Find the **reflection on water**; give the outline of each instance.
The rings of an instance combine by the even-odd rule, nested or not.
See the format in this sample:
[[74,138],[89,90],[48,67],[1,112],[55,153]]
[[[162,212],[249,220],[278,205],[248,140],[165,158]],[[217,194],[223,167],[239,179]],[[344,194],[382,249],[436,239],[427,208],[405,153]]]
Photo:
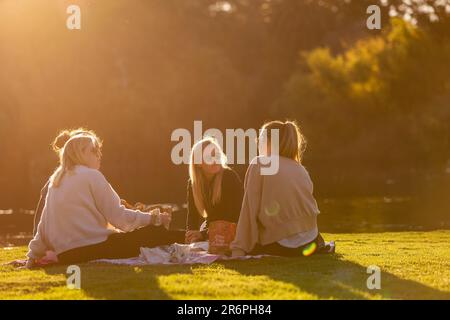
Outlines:
[[443,208],[437,205],[430,207],[420,200],[407,197],[361,197],[357,198],[324,199],[319,201],[319,205],[321,212],[319,216],[319,227],[322,232],[371,232],[394,231],[429,230],[450,228],[450,216],[446,208]]

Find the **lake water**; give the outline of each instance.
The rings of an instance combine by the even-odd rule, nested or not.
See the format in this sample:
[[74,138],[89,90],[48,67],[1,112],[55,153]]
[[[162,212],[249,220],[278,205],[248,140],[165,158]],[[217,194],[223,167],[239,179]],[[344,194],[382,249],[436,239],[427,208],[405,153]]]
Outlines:
[[414,198],[404,197],[367,197],[363,198],[327,199],[319,201],[319,206],[321,210],[319,217],[319,228],[324,232],[372,232],[395,231],[428,230],[445,229],[450,228],[450,215],[448,209],[440,204],[436,203],[431,205]]

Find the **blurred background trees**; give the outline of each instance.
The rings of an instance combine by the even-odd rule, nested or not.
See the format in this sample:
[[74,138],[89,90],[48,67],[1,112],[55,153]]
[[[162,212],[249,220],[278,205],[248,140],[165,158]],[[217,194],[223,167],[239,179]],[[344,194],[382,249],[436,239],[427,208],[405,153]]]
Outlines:
[[[0,207],[30,208],[34,206],[40,189],[56,165],[56,159],[48,146],[60,128],[86,126],[96,131],[104,140],[103,171],[121,196],[133,201],[156,202],[180,202],[184,201],[187,167],[172,165],[170,133],[177,128],[193,129],[193,120],[202,120],[204,128],[258,128],[264,120],[275,118],[295,118],[301,123],[309,142],[305,163],[316,182],[316,194],[324,196],[415,192],[415,186],[432,177],[448,177],[449,166],[450,114],[450,1],[379,1],[382,11],[382,31],[366,29],[366,8],[375,1],[325,0],[243,0],[223,1],[201,0],[117,0],[98,2],[86,0],[62,1],[2,0],[0,6]],[[82,30],[70,31],[65,28],[66,8],[69,4],[79,4],[82,12]],[[236,168],[243,176],[245,166]]]

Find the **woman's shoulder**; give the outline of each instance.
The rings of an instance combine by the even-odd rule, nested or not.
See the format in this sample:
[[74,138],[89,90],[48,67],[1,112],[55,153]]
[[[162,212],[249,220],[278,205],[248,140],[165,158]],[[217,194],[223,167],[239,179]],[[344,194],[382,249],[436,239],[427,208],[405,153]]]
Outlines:
[[296,160],[285,157],[280,157],[279,168],[283,171],[289,174],[290,173],[297,175],[298,174],[305,176],[309,175],[308,171],[304,165]]
[[272,161],[277,161],[279,157],[271,156],[260,155],[255,157],[250,161],[249,168],[253,169],[257,169],[263,166],[265,166],[269,165]]
[[280,171],[281,173],[280,177],[284,178],[291,177],[290,181],[296,181],[297,184],[301,184],[312,185],[312,181],[309,173],[307,169],[303,164],[291,159],[287,159],[280,162]]
[[246,175],[258,173],[260,172],[262,167],[265,167],[271,164],[272,161],[278,160],[274,157],[260,155],[255,157],[251,160],[247,169],[247,171]]
[[79,165],[75,167],[75,172],[77,176],[88,179],[92,181],[102,181],[106,180],[106,179],[102,172],[96,169],[90,168],[85,166],[81,166]]

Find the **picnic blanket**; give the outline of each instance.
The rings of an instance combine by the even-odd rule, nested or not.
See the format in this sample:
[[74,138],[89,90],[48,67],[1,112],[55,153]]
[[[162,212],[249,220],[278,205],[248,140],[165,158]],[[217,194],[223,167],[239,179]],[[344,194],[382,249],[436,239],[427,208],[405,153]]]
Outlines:
[[209,264],[219,260],[237,260],[258,259],[268,255],[262,255],[235,257],[235,258],[222,255],[208,253],[208,242],[206,241],[189,244],[180,244],[176,243],[171,245],[162,246],[151,248],[140,247],[140,255],[136,257],[124,259],[102,259],[91,261],[91,263],[107,263],[121,265],[139,266],[148,265],[156,265],[161,264],[165,265],[182,264]]
[[[139,266],[148,265],[155,265],[194,264],[209,264],[219,260],[238,260],[257,259],[270,255],[262,255],[235,257],[235,258],[222,255],[208,253],[208,241],[203,241],[190,244],[175,244],[151,248],[141,247],[139,256],[125,259],[101,259],[89,261],[89,263],[107,263],[119,265]],[[47,251],[45,256],[35,262],[35,267],[45,267],[58,263],[57,257],[55,253],[51,251]],[[17,268],[23,268],[28,260],[25,259],[17,259],[4,265],[12,265]]]
[[[203,241],[190,244],[175,244],[151,248],[141,247],[139,256],[125,259],[101,259],[89,261],[91,263],[107,263],[119,265],[139,266],[150,265],[163,265],[186,264],[209,264],[219,260],[236,260],[259,259],[265,257],[269,257],[272,255],[249,255],[237,257],[231,257],[223,255],[208,253],[208,241]],[[45,256],[34,263],[36,267],[43,267],[58,263],[57,257],[55,253],[51,251],[47,251]],[[325,244],[327,245],[318,253],[326,253],[331,254],[335,252],[335,244],[333,240]],[[21,259],[15,260],[6,264],[18,267],[24,267],[27,260]]]

